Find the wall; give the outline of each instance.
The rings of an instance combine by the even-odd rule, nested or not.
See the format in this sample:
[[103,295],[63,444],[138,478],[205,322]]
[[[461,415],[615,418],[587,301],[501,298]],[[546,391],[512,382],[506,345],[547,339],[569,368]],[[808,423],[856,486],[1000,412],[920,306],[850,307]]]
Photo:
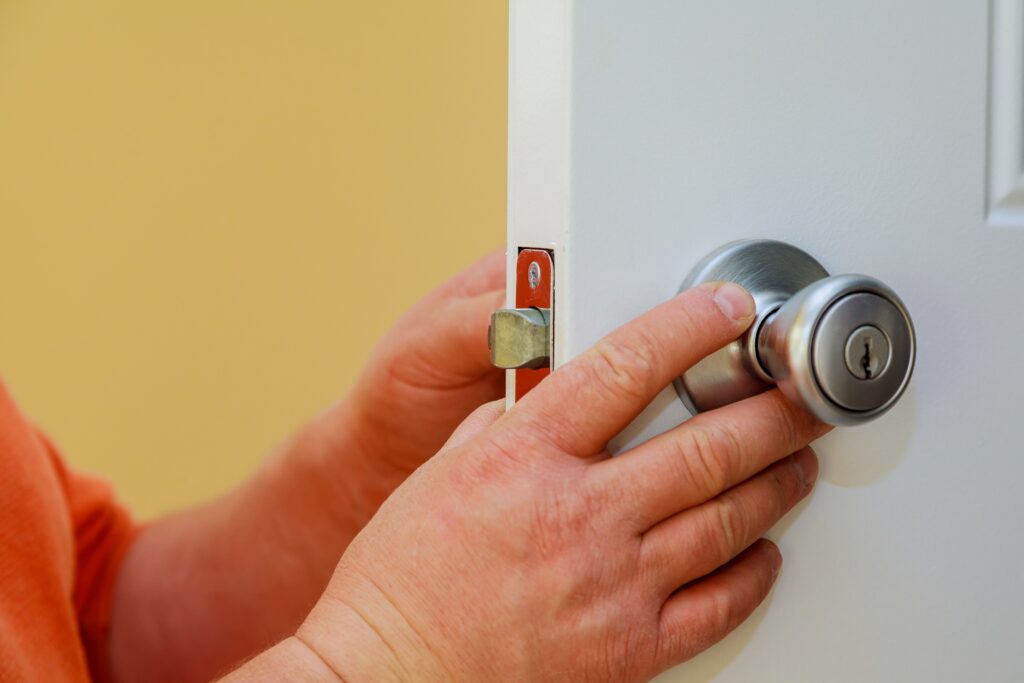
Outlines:
[[0,373],[28,412],[56,438],[73,464],[105,473],[142,517],[206,498],[233,485],[302,420],[345,390],[373,343],[406,306],[475,256],[504,242],[507,4],[471,0],[339,2],[307,1],[137,3],[124,0],[94,0],[84,4],[35,0],[30,3],[0,2]]

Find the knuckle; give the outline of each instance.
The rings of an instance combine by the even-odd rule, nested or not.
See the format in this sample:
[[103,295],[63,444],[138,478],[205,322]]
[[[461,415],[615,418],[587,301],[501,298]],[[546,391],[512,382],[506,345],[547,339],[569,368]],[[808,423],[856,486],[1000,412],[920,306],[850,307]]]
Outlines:
[[563,536],[565,532],[563,526],[564,514],[559,500],[555,499],[542,506],[533,507],[532,522],[532,542],[533,548],[540,558],[547,559],[557,556],[561,549]]
[[728,497],[716,506],[717,512],[718,524],[723,542],[723,554],[726,560],[731,559],[739,547],[744,544],[744,540],[747,536],[747,522],[736,497]]
[[804,445],[814,431],[815,419],[803,410],[795,406],[785,399],[781,392],[773,392],[773,399],[770,405],[772,423],[781,431],[782,438],[788,450],[794,450]]
[[481,461],[518,462],[524,457],[522,444],[514,444],[511,439],[503,438],[503,434],[484,433],[477,439],[476,450],[480,455],[476,460]]
[[518,471],[535,471],[544,464],[552,465],[556,456],[563,453],[555,430],[545,421],[527,416],[517,425],[513,427],[504,425],[497,429],[491,429],[479,435],[475,440],[475,453],[479,454],[479,459],[487,467],[492,461],[516,467]]
[[720,566],[732,559],[741,547],[745,546],[745,540],[748,535],[748,525],[746,517],[743,512],[735,497],[730,496],[716,501],[713,507],[713,519],[711,527],[712,540],[711,544],[714,550],[717,562]]
[[629,344],[609,338],[602,339],[592,349],[590,369],[592,379],[604,388],[631,399],[645,398],[647,391],[647,387],[655,373],[655,363],[652,345],[638,337],[638,344]]
[[773,426],[781,436],[781,439],[789,449],[794,448],[797,437],[797,430],[794,421],[794,408],[781,393],[772,392],[772,398],[768,405],[769,418]]
[[508,444],[499,439],[493,439],[485,436],[468,448],[453,452],[452,465],[447,473],[448,483],[455,495],[462,496],[472,492],[480,492],[503,484],[519,467],[519,460],[522,456],[518,452],[509,449]]
[[741,622],[741,616],[734,593],[730,591],[719,591],[714,594],[708,612],[708,630],[714,634],[723,634],[731,631]]
[[584,538],[591,537],[596,525],[599,514],[596,509],[601,502],[594,497],[582,496],[570,489],[548,490],[547,495],[539,496],[532,507],[531,535],[535,551],[542,560],[553,560],[568,551],[579,546]]
[[735,438],[726,432],[699,427],[683,431],[685,438],[679,442],[679,462],[684,471],[684,476],[699,493],[706,497],[715,495],[726,487],[730,480],[735,468],[731,454]]
[[[580,434],[575,421],[561,415],[554,415],[549,411],[528,409],[524,402],[523,409],[518,410],[514,418],[497,430],[507,454],[524,465],[540,462],[539,457],[544,456],[552,457],[569,453]],[[576,392],[566,391],[567,398],[562,405],[568,407],[572,405]],[[572,380],[571,373],[567,371],[559,379],[565,388],[565,380]]]

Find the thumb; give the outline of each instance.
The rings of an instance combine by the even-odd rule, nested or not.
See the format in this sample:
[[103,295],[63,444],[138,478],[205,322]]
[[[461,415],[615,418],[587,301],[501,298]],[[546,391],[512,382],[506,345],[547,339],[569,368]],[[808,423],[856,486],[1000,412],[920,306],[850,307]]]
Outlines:
[[457,427],[441,450],[442,452],[466,443],[488,428],[505,413],[505,400],[501,399],[483,404],[475,410]]
[[439,306],[416,334],[418,342],[414,348],[416,356],[410,360],[418,363],[415,367],[423,369],[425,377],[448,377],[453,382],[469,382],[499,371],[491,364],[487,340],[487,331],[491,314],[503,305],[505,298],[504,290],[492,290],[472,297],[450,300]]

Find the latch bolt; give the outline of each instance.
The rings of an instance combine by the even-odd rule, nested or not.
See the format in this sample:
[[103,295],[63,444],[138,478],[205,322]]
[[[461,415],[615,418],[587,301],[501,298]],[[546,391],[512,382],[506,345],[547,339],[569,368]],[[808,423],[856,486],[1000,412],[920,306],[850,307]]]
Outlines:
[[488,335],[488,342],[492,364],[502,369],[515,369],[524,368],[535,369],[548,366],[550,362],[550,308],[526,308],[500,309],[492,314]]

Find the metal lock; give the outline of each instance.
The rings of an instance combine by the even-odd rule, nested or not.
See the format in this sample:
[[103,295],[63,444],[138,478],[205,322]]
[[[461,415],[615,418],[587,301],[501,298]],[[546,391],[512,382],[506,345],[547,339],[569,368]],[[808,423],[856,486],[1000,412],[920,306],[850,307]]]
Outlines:
[[515,371],[512,375],[514,401],[521,399],[551,373],[554,343],[552,324],[554,297],[554,255],[551,250],[531,247],[518,249],[515,259],[515,284],[514,293],[515,307],[496,311],[492,316],[488,336],[492,364],[498,367]]
[[499,368],[508,369],[528,368],[533,369],[544,367],[550,363],[550,308],[518,308],[516,309],[501,309],[493,313],[488,331],[488,344],[490,351],[492,364]]
[[700,362],[675,381],[675,389],[692,413],[711,409],[757,394],[776,384],[787,397],[825,422],[839,426],[864,423],[888,411],[904,393],[912,374],[916,350],[915,332],[908,311],[898,296],[882,282],[864,275],[831,275],[810,255],[788,244],[764,239],[731,243],[708,256],[692,271],[681,289],[724,279],[744,286],[755,299],[758,313],[750,329],[739,339]]

